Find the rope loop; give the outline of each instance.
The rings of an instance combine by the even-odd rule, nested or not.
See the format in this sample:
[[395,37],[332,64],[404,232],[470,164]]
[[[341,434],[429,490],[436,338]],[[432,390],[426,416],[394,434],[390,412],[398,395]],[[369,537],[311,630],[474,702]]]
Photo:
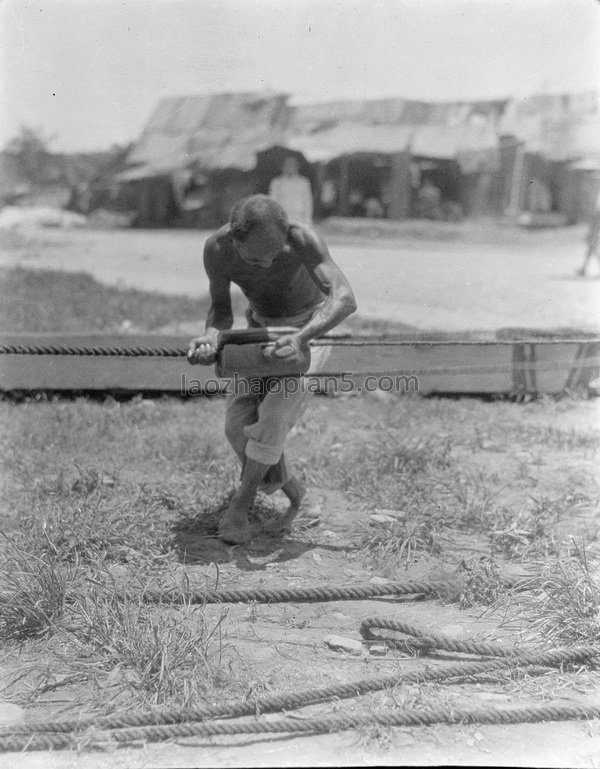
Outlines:
[[[242,717],[293,710],[321,702],[351,698],[393,687],[401,683],[439,681],[468,678],[512,668],[545,667],[560,667],[568,663],[600,667],[600,651],[595,645],[542,651],[528,650],[470,641],[460,641],[441,634],[428,633],[401,621],[378,617],[369,617],[362,621],[359,632],[365,641],[382,640],[393,645],[400,642],[375,634],[373,629],[382,629],[404,634],[429,651],[438,650],[489,657],[484,661],[474,661],[340,684],[234,702],[140,713],[74,720],[42,722],[0,729],[0,752],[74,748],[83,741],[88,746],[112,741],[118,744],[141,740],[155,742],[177,737],[275,733],[318,734],[340,731],[367,725],[406,726],[424,726],[440,723],[455,724],[468,723],[491,724],[534,723],[543,721],[600,718],[600,706],[553,704],[504,708],[482,708],[460,709],[441,707],[422,710],[396,710],[392,713],[359,715],[340,713],[330,717],[293,720],[285,718],[275,721],[231,722]],[[371,585],[353,588],[328,588],[318,587],[275,590],[208,591],[194,596],[205,603],[258,601],[264,603],[292,600],[300,601],[343,600],[358,598],[421,593],[435,594],[435,584],[409,581],[380,586]],[[156,591],[149,596],[149,601],[177,603],[178,597],[167,592]]]

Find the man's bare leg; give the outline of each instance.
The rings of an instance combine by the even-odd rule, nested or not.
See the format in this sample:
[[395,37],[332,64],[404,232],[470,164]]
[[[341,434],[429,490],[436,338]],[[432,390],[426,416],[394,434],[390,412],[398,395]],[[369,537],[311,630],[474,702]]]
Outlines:
[[306,488],[294,475],[280,488],[288,498],[290,503],[287,510],[278,523],[278,527],[281,531],[288,532],[291,530],[292,523],[297,516],[300,510],[300,506],[303,499],[306,494]]
[[584,261],[581,267],[577,271],[576,269],[576,274],[580,276],[585,277],[588,265],[592,257],[593,253],[592,249],[590,247],[585,254]]
[[230,544],[243,544],[249,542],[251,538],[248,516],[256,495],[257,490],[269,467],[246,457],[242,474],[240,486],[230,501],[229,507],[219,527],[219,537],[224,541]]

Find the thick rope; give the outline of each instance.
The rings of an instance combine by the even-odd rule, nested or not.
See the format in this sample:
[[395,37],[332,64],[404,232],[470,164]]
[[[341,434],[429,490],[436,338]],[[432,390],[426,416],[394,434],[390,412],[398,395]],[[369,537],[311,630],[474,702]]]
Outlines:
[[[322,687],[284,695],[258,698],[251,702],[242,702],[137,715],[133,714],[75,721],[47,722],[14,728],[5,736],[0,732],[0,751],[61,749],[74,746],[83,737],[81,729],[90,728],[114,730],[102,735],[85,735],[85,739],[101,742],[112,739],[122,743],[138,740],[155,741],[176,737],[287,731],[286,723],[295,732],[294,722],[282,721],[263,725],[251,724],[195,723],[199,720],[211,718],[237,718],[263,712],[276,712],[298,708],[335,698],[344,699],[391,687],[403,682],[442,680],[471,677],[509,667],[549,666],[558,667],[570,662],[597,664],[600,654],[596,647],[579,647],[541,652],[520,652],[503,646],[456,640],[440,634],[427,634],[406,623],[376,617],[363,620],[360,630],[364,638],[378,638],[371,630],[376,627],[403,633],[417,639],[423,646],[446,651],[500,657],[500,659],[372,679],[365,679],[350,684]],[[368,717],[357,717],[351,722],[346,714],[319,721],[308,720],[303,723],[315,728],[304,728],[300,732],[337,731],[371,723],[394,725],[412,725],[443,722],[452,723],[456,711],[438,710],[432,711],[431,721],[410,721],[414,714],[399,714],[408,721],[395,722],[399,715],[381,716],[382,720],[370,721]],[[562,712],[560,708],[546,709],[543,715],[532,713],[532,708],[521,708],[510,715],[514,720],[503,721],[507,711],[471,711],[465,716],[467,722],[488,723],[512,723],[524,721],[595,717],[591,711],[579,709],[575,715]]]
[[322,586],[283,588],[270,588],[266,589],[254,588],[235,590],[212,590],[183,593],[171,591],[146,591],[142,594],[128,593],[128,597],[140,598],[149,603],[189,603],[200,604],[257,602],[262,603],[325,602],[339,600],[362,600],[376,597],[420,594],[431,595],[443,591],[446,586],[441,582],[406,581],[401,583],[391,582],[384,585],[372,584],[354,587],[332,586]]
[[382,641],[392,646],[403,648],[416,645],[414,641],[406,641],[380,636],[372,632],[372,628],[377,628],[391,630],[416,638],[419,648],[430,649],[442,649],[449,652],[494,657],[512,657],[515,653],[514,649],[486,643],[469,641],[462,641],[436,634],[424,634],[415,627],[399,621],[378,617],[363,619],[360,628],[360,632],[364,639]]
[[221,722],[173,724],[124,729],[75,737],[65,734],[48,734],[18,735],[0,738],[0,751],[46,750],[74,748],[78,743],[97,745],[113,742],[122,744],[136,741],[155,742],[175,738],[251,734],[325,734],[373,725],[415,727],[441,723],[450,724],[484,724],[503,725],[600,718],[600,705],[566,705],[561,703],[536,706],[501,708],[445,708],[403,709],[387,714],[358,715],[341,714],[330,717],[319,717],[301,720],[283,719],[276,721],[253,721],[242,723]]
[[583,646],[566,649],[517,653],[497,647],[506,658],[481,662],[465,663],[437,669],[431,669],[359,680],[351,683],[319,687],[278,695],[271,695],[229,703],[208,705],[192,708],[176,708],[145,713],[126,713],[117,715],[57,721],[50,721],[0,728],[0,734],[27,734],[51,732],[63,733],[80,731],[93,727],[100,729],[115,729],[127,727],[190,722],[214,719],[236,718],[264,713],[293,710],[326,701],[346,699],[371,693],[403,684],[470,678],[514,667],[560,667],[568,663],[593,664],[600,659],[600,651],[594,647]]
[[0,348],[0,354],[29,355],[53,355],[76,356],[112,356],[135,357],[185,357],[188,349],[173,347],[115,347],[93,346],[42,345],[16,344],[2,344]]
[[[311,346],[379,347],[428,346],[450,345],[487,346],[526,344],[545,345],[568,344],[594,344],[600,342],[597,338],[534,338],[525,339],[437,339],[404,339],[400,340],[371,338],[359,339],[322,338],[311,341]],[[127,346],[88,346],[66,345],[0,344],[0,355],[43,355],[86,356],[155,357],[187,357],[187,348],[163,346],[157,347]]]

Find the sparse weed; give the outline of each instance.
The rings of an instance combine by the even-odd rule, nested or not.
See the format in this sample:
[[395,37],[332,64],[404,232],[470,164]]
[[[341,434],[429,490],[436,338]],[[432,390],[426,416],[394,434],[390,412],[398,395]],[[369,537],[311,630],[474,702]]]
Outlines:
[[558,560],[540,576],[521,581],[510,594],[511,607],[509,622],[525,620],[545,641],[563,644],[592,644],[600,642],[600,571],[598,555],[592,556],[586,552],[586,548],[573,543],[572,554]]
[[[224,627],[227,611],[207,613],[205,606],[192,604],[190,587],[186,580],[160,585],[169,594],[164,602],[156,601],[153,584],[139,585],[136,594],[119,589],[100,561],[92,571],[94,578],[84,576],[83,569],[79,569],[76,580],[72,567],[65,567],[47,554],[41,558],[12,547],[12,558],[0,574],[0,639],[6,643],[50,637],[45,649],[45,663],[22,664],[9,682],[13,689],[23,677],[27,678],[26,688],[15,689],[17,698],[33,702],[47,691],[72,684],[85,688],[81,695],[82,701],[100,710],[113,709],[121,696],[126,706],[171,704],[185,707],[195,704],[212,690],[228,683],[223,658],[226,649]],[[20,570],[14,569],[17,556]]]
[[369,523],[363,533],[360,541],[359,548],[368,564],[375,568],[385,576],[392,576],[396,570],[402,566],[407,568],[416,560],[418,553],[425,553],[432,554],[441,552],[437,541],[434,521],[430,516],[418,515],[413,518],[405,517],[385,523]]
[[140,500],[127,495],[122,501],[111,490],[107,494],[95,494],[85,497],[80,501],[71,497],[51,499],[38,494],[32,497],[30,510],[21,517],[22,535],[37,553],[51,553],[58,561],[93,563],[100,558],[116,561],[130,560],[137,553],[146,558],[164,552],[168,530],[165,522],[160,520],[158,507],[144,506]]
[[490,606],[496,603],[504,588],[500,577],[497,563],[491,557],[477,557],[462,561],[460,569],[464,574],[464,580],[459,597],[459,604],[462,609],[478,605]]
[[63,618],[67,597],[74,578],[75,569],[66,569],[55,556],[49,553],[38,555],[23,549],[10,539],[5,547],[0,566],[0,642],[19,642],[51,633]]
[[494,505],[503,487],[498,487],[497,478],[491,477],[479,468],[473,469],[462,469],[462,470],[450,479],[443,477],[437,477],[436,484],[442,499],[445,503],[446,519],[449,523],[452,518],[458,526],[476,530],[483,528],[487,529],[490,519],[494,513]]
[[342,447],[340,452],[333,457],[328,455],[315,457],[315,466],[319,468],[319,475],[328,486],[334,485],[344,492],[377,505],[384,506],[387,498],[414,484],[417,479],[423,478],[432,467],[447,467],[449,447],[447,443],[419,438],[409,439],[397,437],[391,429],[388,434],[375,444]]
[[465,557],[456,566],[449,562],[441,565],[437,564],[433,567],[429,575],[432,581],[437,584],[436,595],[443,604],[457,604],[461,610],[475,606],[494,606],[501,596],[505,596],[507,589],[507,582],[501,578],[499,565],[492,554],[488,555]]
[[551,501],[544,498],[537,500],[533,500],[533,504],[515,511],[505,506],[497,509],[492,530],[490,534],[493,550],[509,558],[523,557],[534,552],[550,555],[557,552],[556,531],[555,527],[561,515],[561,509]]
[[357,732],[356,743],[359,747],[372,749],[375,748],[383,751],[387,751],[393,748],[395,744],[394,733],[391,727],[383,724],[370,724],[368,725],[362,725],[358,727]]
[[501,553],[508,558],[543,557],[572,554],[572,539],[564,541],[561,531],[563,520],[571,532],[578,521],[584,528],[588,540],[596,539],[598,534],[598,526],[586,521],[585,516],[596,509],[596,501],[581,492],[568,491],[553,497],[546,495],[530,498],[527,504],[515,511],[511,508],[504,506],[496,509],[491,534],[492,546],[495,552]]
[[188,592],[184,590],[176,607],[171,604],[149,604],[145,600],[143,591],[134,597],[117,591],[99,583],[94,583],[89,590],[79,596],[72,609],[70,633],[77,642],[84,645],[107,673],[119,668],[131,693],[145,704],[162,704],[176,701],[179,705],[190,705],[210,689],[223,681],[221,666],[223,650],[223,623],[226,616],[225,611],[212,621],[207,618],[204,607],[191,605]]
[[541,445],[561,451],[574,452],[581,452],[585,454],[592,454],[600,450],[600,433],[596,431],[584,432],[574,428],[566,430],[552,425],[519,425],[515,435],[518,441],[534,445]]

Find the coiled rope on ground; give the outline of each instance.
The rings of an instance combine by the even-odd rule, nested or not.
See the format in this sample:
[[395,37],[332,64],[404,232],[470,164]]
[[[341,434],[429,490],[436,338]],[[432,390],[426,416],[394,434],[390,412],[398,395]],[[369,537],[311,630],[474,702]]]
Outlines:
[[[374,634],[374,629],[390,630],[410,637],[424,649],[493,657],[485,661],[463,663],[441,668],[356,681],[238,702],[138,714],[134,713],[78,720],[41,722],[0,730],[0,751],[67,749],[83,744],[128,743],[141,740],[151,742],[179,737],[274,733],[307,734],[327,733],[371,725],[396,726],[422,726],[440,723],[506,724],[593,718],[600,718],[600,707],[593,705],[549,705],[505,708],[458,708],[402,709],[383,715],[360,715],[338,714],[325,718],[282,719],[277,721],[232,722],[228,720],[271,712],[289,711],[322,702],[359,696],[395,686],[401,683],[437,681],[478,676],[512,668],[526,669],[531,666],[558,667],[568,664],[599,666],[600,650],[594,645],[544,651],[531,651],[472,641],[459,641],[440,634],[425,633],[407,623],[371,616],[361,622],[360,631],[363,639],[383,641],[394,647],[399,640]],[[311,588],[282,591],[212,591],[201,594],[213,602],[239,601],[242,593],[248,600],[279,601],[284,593],[304,596],[293,600],[334,600],[352,590],[360,596],[371,595],[435,592],[432,583],[406,582],[381,586],[371,585],[360,588]],[[323,591],[337,598],[323,598]]]

